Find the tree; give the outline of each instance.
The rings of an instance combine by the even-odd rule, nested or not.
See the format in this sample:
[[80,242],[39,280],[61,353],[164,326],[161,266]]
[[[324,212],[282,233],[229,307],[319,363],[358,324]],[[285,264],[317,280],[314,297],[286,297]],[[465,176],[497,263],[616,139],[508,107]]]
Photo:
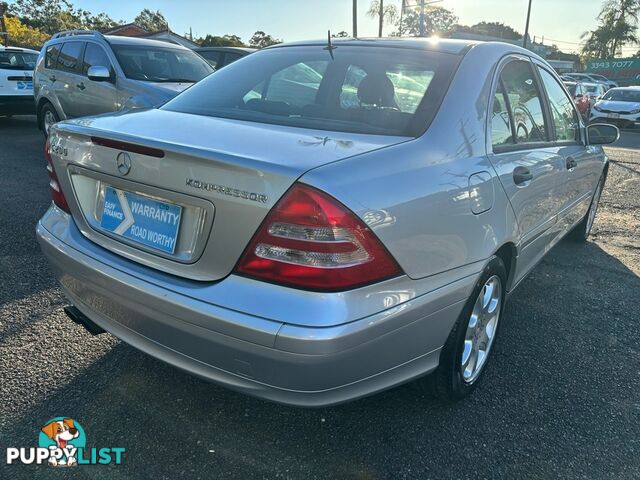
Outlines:
[[150,32],[154,32],[164,30],[169,30],[168,22],[162,13],[158,10],[154,11],[145,8],[134,19],[134,23],[140,27]]
[[367,15],[372,18],[378,18],[378,36],[382,37],[384,23],[392,24],[396,21],[398,14],[396,6],[392,4],[384,5],[384,0],[373,0],[370,5]]
[[277,44],[282,43],[282,40],[273,37],[267,34],[263,31],[256,31],[253,35],[249,41],[249,46],[256,48],[263,48],[268,46]]
[[523,37],[521,34],[511,27],[500,22],[484,22],[484,21],[469,27],[469,31],[489,36],[512,40],[519,40]]
[[79,28],[80,24],[77,17],[72,14],[73,10],[72,4],[66,0],[16,0],[16,3],[10,5],[11,12],[20,17],[22,23],[51,35],[60,31],[70,29]]
[[586,57],[597,57],[604,58],[617,56],[624,45],[640,43],[637,31],[640,18],[640,0],[606,0],[598,17],[598,27],[594,30],[586,32],[581,36],[585,41],[581,53]]
[[12,16],[8,16],[4,18],[7,31],[9,43],[13,46],[26,47],[40,47],[49,39],[49,35],[39,30],[22,23],[18,17]]
[[[440,35],[445,33],[451,30],[453,26],[457,23],[458,19],[451,11],[441,7],[429,6],[425,8],[424,23],[424,28],[425,36]],[[402,20],[397,23],[398,30],[404,35],[415,36],[420,36],[421,31],[420,24],[420,13],[411,9],[402,16]],[[400,35],[396,31],[395,35]]]
[[16,0],[10,7],[13,14],[18,16],[22,24],[41,31],[50,35],[64,30],[77,29],[91,29],[110,28],[123,22],[114,20],[105,13],[94,15],[87,11],[80,9],[76,10],[68,0]]
[[247,47],[238,35],[229,35],[219,36],[207,35],[206,37],[198,39],[197,42],[202,46],[224,46],[243,47]]

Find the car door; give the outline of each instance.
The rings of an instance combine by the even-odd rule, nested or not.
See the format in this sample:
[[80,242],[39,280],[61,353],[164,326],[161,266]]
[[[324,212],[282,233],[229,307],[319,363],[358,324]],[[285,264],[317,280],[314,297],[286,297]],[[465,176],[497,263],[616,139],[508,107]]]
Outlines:
[[557,218],[562,175],[565,167],[565,161],[559,153],[550,148],[548,116],[538,80],[530,60],[526,57],[514,56],[504,60],[500,66],[495,82],[491,120],[491,139],[489,159],[495,168],[516,216],[519,230],[518,260],[515,273],[515,282],[519,281],[547,251],[557,232],[554,227]]
[[57,70],[55,73],[57,87],[56,92],[58,100],[63,110],[64,114],[67,118],[74,117],[82,115],[81,111],[78,104],[79,98],[79,85],[82,80],[80,69],[81,60],[85,42],[81,41],[68,41],[63,44],[57,59]]
[[545,100],[548,104],[551,115],[553,150],[564,159],[565,167],[562,174],[560,198],[561,206],[558,216],[558,227],[561,234],[565,233],[574,225],[583,218],[587,211],[594,191],[602,170],[602,160],[600,150],[586,146],[586,133],[573,103],[565,90],[554,74],[542,65],[536,65],[545,91]]
[[[84,52],[82,64],[82,76],[77,85],[77,116],[83,116],[94,115],[113,111],[117,110],[116,102],[117,96],[115,81],[115,73],[110,59],[106,51],[101,45],[91,42],[87,42]],[[90,67],[101,66],[108,68],[112,75],[112,81],[98,81],[90,80],[87,75]]]

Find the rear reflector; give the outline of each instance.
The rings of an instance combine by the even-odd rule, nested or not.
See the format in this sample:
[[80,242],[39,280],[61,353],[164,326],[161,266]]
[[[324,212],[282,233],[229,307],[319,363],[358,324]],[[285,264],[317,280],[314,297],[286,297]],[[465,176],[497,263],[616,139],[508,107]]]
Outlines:
[[47,140],[44,149],[44,155],[47,163],[46,167],[49,178],[49,184],[51,196],[54,203],[56,205],[61,209],[70,214],[70,211],[65,197],[60,186],[58,178],[54,168],[50,151],[50,145],[49,140]]
[[312,187],[297,183],[289,190],[268,215],[243,255],[236,268],[236,272],[249,277],[303,289],[322,291],[335,291],[351,289],[399,275],[403,271],[371,230],[346,207],[328,195]]
[[131,152],[158,158],[162,158],[166,155],[163,150],[153,148],[121,141],[92,136],[91,139],[92,143],[101,146],[123,151]]

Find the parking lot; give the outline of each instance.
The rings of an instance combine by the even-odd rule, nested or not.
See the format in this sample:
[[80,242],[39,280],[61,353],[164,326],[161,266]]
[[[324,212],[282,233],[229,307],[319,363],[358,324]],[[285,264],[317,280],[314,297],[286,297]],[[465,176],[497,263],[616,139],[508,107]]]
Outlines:
[[42,150],[44,142],[32,116],[0,120],[0,357],[0,447],[37,446],[39,428],[52,416],[69,415],[83,424],[90,446],[121,446],[127,449],[122,465],[103,468],[86,467],[54,472],[45,468],[1,464],[0,478],[357,478],[631,478],[640,476],[640,347],[640,133],[627,133],[608,151],[612,164],[591,241],[582,246],[563,241],[548,255],[510,299],[493,361],[478,391],[469,399],[454,405],[444,404],[408,385],[339,407],[311,410],[286,407],[240,395],[188,375],[139,352],[108,334],[93,337],[69,320],[62,311],[66,303],[35,240],[34,227],[50,202]]

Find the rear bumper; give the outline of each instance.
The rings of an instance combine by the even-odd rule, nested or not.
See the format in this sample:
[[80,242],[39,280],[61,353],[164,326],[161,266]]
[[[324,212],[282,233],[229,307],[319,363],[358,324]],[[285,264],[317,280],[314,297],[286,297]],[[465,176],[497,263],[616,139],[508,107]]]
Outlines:
[[33,95],[0,95],[0,115],[20,115],[35,114],[35,101]]
[[[304,327],[237,311],[196,299],[204,282],[187,282],[193,290],[190,296],[183,280],[174,280],[182,285],[180,292],[161,287],[138,274],[140,267],[92,244],[79,233],[69,216],[52,207],[38,224],[37,237],[65,293],[80,311],[98,325],[136,348],[183,370],[239,391],[278,402],[302,406],[323,406],[343,402],[394,386],[429,372],[437,367],[441,348],[458,316],[476,280],[476,275],[470,275],[373,315],[333,327]],[[233,275],[215,285],[235,281]]]

